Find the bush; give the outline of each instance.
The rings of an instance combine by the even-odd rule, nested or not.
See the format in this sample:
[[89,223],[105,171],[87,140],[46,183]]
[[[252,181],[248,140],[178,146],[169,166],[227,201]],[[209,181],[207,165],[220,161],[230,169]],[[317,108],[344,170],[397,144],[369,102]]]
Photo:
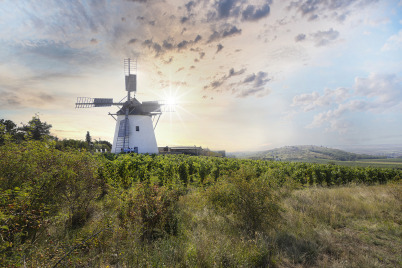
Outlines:
[[87,153],[71,152],[62,152],[55,149],[52,143],[29,141],[18,144],[10,143],[0,147],[0,235],[4,242],[1,251],[2,257],[17,254],[17,249],[22,250],[28,240],[32,244],[44,235],[50,223],[61,220],[69,227],[78,228],[84,225],[90,217],[95,200],[101,193],[101,182],[98,177],[97,172],[98,167],[97,163],[91,155]]
[[206,195],[210,205],[217,213],[225,216],[233,225],[246,232],[246,234],[253,236],[256,232],[262,231],[266,231],[274,227],[280,218],[280,208],[279,203],[280,199],[279,192],[275,192],[275,187],[264,179],[258,178],[253,178],[245,181],[243,178],[236,177],[218,183],[207,190]]
[[140,237],[144,240],[150,241],[168,235],[177,235],[178,229],[178,220],[176,216],[176,206],[179,196],[179,192],[175,190],[170,190],[165,187],[160,187],[156,185],[150,185],[146,183],[138,183],[123,196],[125,205],[121,208],[119,213],[120,225],[129,229],[132,225],[140,226]]

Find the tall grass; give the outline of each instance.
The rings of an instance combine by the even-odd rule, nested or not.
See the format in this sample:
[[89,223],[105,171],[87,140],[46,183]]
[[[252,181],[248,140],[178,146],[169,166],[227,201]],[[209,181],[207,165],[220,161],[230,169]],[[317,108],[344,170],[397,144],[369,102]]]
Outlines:
[[291,265],[301,264],[306,265],[313,265],[319,267],[397,267],[402,265],[401,253],[402,249],[402,231],[401,227],[402,217],[402,184],[390,184],[385,186],[369,186],[353,185],[335,188],[311,188],[295,191],[292,196],[284,201],[285,212],[283,216],[286,223],[277,235],[279,248],[283,255],[284,262]]

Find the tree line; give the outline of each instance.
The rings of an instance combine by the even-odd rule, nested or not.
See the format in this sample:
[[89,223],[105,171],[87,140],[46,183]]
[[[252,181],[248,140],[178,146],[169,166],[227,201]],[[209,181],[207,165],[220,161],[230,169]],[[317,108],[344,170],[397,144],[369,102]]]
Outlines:
[[51,141],[55,142],[55,148],[60,150],[75,149],[95,150],[100,149],[110,151],[112,146],[110,142],[102,140],[93,140],[88,130],[85,136],[85,140],[67,139],[60,139],[57,137],[50,134],[50,132],[52,125],[42,121],[37,114],[26,124],[20,124],[23,126],[17,126],[17,124],[11,120],[5,119],[0,119],[0,146],[5,144],[5,140],[7,139],[13,142],[18,143],[29,140],[44,141]]

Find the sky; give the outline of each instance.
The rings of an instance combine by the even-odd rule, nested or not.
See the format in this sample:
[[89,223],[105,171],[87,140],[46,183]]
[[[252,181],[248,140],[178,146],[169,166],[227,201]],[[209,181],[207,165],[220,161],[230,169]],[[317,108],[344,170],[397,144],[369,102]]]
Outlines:
[[116,121],[107,114],[116,112],[116,107],[75,109],[76,97],[112,98],[119,102],[126,94],[124,83],[124,58],[137,59],[137,98],[141,101],[176,101],[174,112],[163,112],[155,131],[158,146],[195,145],[217,150],[238,151],[264,150],[289,145],[350,146],[355,145],[402,144],[402,0],[255,0],[130,0],[56,1],[0,0],[0,118],[11,120],[19,124],[28,122],[35,114],[52,126],[51,133],[61,139],[84,139],[87,131],[96,139],[112,141]]

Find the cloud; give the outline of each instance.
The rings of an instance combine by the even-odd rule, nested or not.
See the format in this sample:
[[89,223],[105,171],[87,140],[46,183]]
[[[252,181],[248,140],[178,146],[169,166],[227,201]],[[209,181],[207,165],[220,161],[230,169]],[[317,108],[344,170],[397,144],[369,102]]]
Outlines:
[[221,38],[221,34],[219,32],[215,31],[209,36],[208,41],[208,43],[218,40]]
[[318,18],[318,14],[325,16],[323,17],[330,16],[340,21],[344,21],[347,17],[353,11],[358,11],[364,7],[371,4],[378,2],[378,0],[330,0],[332,1],[324,0],[307,0],[309,1],[301,0],[292,1],[288,6],[288,10],[297,10],[297,12],[301,13],[303,17],[307,17],[310,21]]
[[217,49],[216,53],[220,52],[223,48],[223,45],[219,44],[217,45]]
[[0,85],[0,95],[2,96],[0,99],[0,110],[17,110],[23,108],[36,108],[45,109],[50,107],[54,107],[59,105],[61,98],[59,97],[56,98],[55,96],[47,92],[41,91],[34,91],[30,92],[23,88],[19,88],[17,91],[12,88],[5,88]]
[[324,125],[328,125],[327,131],[335,131],[343,134],[347,132],[352,125],[347,119],[348,115],[356,113],[382,113],[393,112],[402,110],[402,79],[394,74],[377,74],[373,73],[366,77],[356,77],[353,87],[349,89],[345,88],[339,88],[335,90],[325,89],[324,95],[321,96],[318,92],[306,93],[294,97],[292,105],[302,107],[305,112],[320,109],[322,110],[315,116],[313,120],[307,127],[312,128]]
[[188,12],[191,12],[193,8],[194,7],[196,6],[196,2],[195,1],[191,1],[187,3],[186,2],[185,6]]
[[236,11],[234,8],[236,4],[237,0],[220,0],[222,1],[217,1],[217,6],[218,14],[219,18],[225,18],[230,17],[228,16],[232,14],[230,13],[236,13]]
[[222,35],[222,37],[226,37],[231,36],[237,34],[241,34],[241,31],[243,30],[236,28],[238,27],[234,26],[228,30],[225,30]]
[[229,92],[238,98],[242,98],[252,96],[263,97],[270,93],[270,89],[266,88],[266,84],[271,80],[268,76],[268,73],[261,71],[256,74],[255,73],[247,75],[246,78],[242,79],[239,81],[228,84],[227,85],[226,81],[233,77],[243,75],[247,69],[240,69],[239,71],[235,71],[232,67],[227,74],[222,76],[218,79],[215,80],[208,85],[204,86],[204,90],[212,90],[216,92]]
[[258,97],[263,97],[270,93],[270,90],[268,89],[262,88],[264,87],[260,87],[258,88],[253,88],[241,90],[242,91],[238,92],[236,96],[240,98],[244,98],[250,96],[255,95]]
[[163,54],[162,46],[157,43],[152,41],[153,40],[148,39],[143,42],[143,44],[144,46],[155,52],[155,56],[159,56],[162,52]]
[[200,41],[203,38],[199,35],[198,35],[194,38],[194,42],[193,40],[183,40],[176,44],[172,38],[164,39],[161,46],[159,43],[153,41],[152,39],[148,39],[143,42],[142,45],[154,52],[156,57],[160,56],[166,52],[169,51],[173,50],[180,51],[187,48]]
[[306,39],[306,35],[304,34],[300,34],[295,37],[295,41],[298,42],[302,41]]
[[228,73],[226,76],[226,74],[221,77],[218,79],[210,83],[209,85],[205,86],[204,85],[204,89],[215,89],[219,87],[224,84],[225,81],[232,77],[237,76],[242,74],[247,70],[243,69],[238,70],[240,71],[235,71],[234,68],[231,68]]
[[27,41],[22,44],[21,48],[30,53],[49,58],[60,60],[62,60],[85,57],[85,52],[80,49],[76,49],[72,47],[66,42],[57,42],[50,40],[39,40],[35,41]]
[[365,97],[371,100],[374,105],[371,106],[371,109],[380,110],[378,111],[386,110],[395,106],[402,102],[402,84],[400,78],[393,74],[373,74],[366,78],[357,77],[355,80],[355,84],[354,86],[356,95]]
[[167,40],[164,40],[162,46],[164,49],[169,50],[173,49],[174,47],[174,45]]
[[242,89],[237,92],[237,97],[241,97],[242,98],[254,95],[258,97],[263,97],[270,93],[270,89],[266,88],[266,84],[272,79],[268,77],[268,73],[260,71],[256,74],[252,73],[254,74],[249,75],[240,83],[238,85]]
[[235,68],[231,68],[229,71],[228,78],[235,76],[237,76],[242,74],[247,70],[245,69],[240,69],[240,70],[236,72],[234,69]]
[[187,17],[182,17],[180,20],[180,21],[182,24],[188,21],[190,19]]
[[261,19],[269,15],[270,11],[270,4],[273,2],[269,0],[260,6],[258,5],[250,5],[247,1],[235,0],[223,0],[219,1],[217,0],[213,6],[213,10],[209,11],[207,18],[208,21],[228,20],[229,18],[236,19],[242,19],[245,21],[256,21]]
[[248,5],[246,9],[242,12],[242,16],[243,20],[250,21],[255,21],[265,17],[269,15],[270,11],[270,7],[269,4],[266,4],[259,8],[256,9],[256,7],[252,5]]
[[381,49],[381,51],[400,50],[402,47],[402,30],[398,30],[400,31],[398,33],[393,35],[389,38],[388,39]]
[[177,43],[177,47],[180,51],[180,49],[186,48],[189,43],[188,41],[184,40],[182,41],[178,44]]
[[303,111],[310,111],[320,107],[329,106],[335,103],[339,103],[343,101],[350,96],[349,89],[343,88],[339,88],[334,90],[329,89],[325,89],[324,93],[325,94],[321,96],[318,92],[307,93],[296,96],[293,99],[292,106],[298,106],[303,107]]
[[257,88],[262,87],[268,82],[272,79],[268,78],[268,73],[259,71],[256,76],[254,73],[248,76],[248,77],[242,82],[246,84],[248,83],[252,83],[254,88]]
[[196,43],[202,39],[202,36],[201,35],[197,35],[195,39],[194,38],[194,43]]
[[242,31],[243,30],[239,29],[235,26],[228,25],[224,25],[223,29],[219,30],[221,31],[214,30],[212,34],[209,37],[207,42],[209,43],[212,42],[220,40],[223,38],[230,37],[236,35],[240,35]]
[[339,32],[334,30],[332,28],[327,31],[319,31],[311,35],[313,37],[315,44],[317,47],[321,46],[325,46],[329,44],[333,41],[337,39],[339,35]]
[[21,106],[22,106],[21,100],[17,95],[16,93],[8,91],[2,90],[0,90],[0,93],[2,97],[0,99],[0,110],[12,110],[20,107]]

